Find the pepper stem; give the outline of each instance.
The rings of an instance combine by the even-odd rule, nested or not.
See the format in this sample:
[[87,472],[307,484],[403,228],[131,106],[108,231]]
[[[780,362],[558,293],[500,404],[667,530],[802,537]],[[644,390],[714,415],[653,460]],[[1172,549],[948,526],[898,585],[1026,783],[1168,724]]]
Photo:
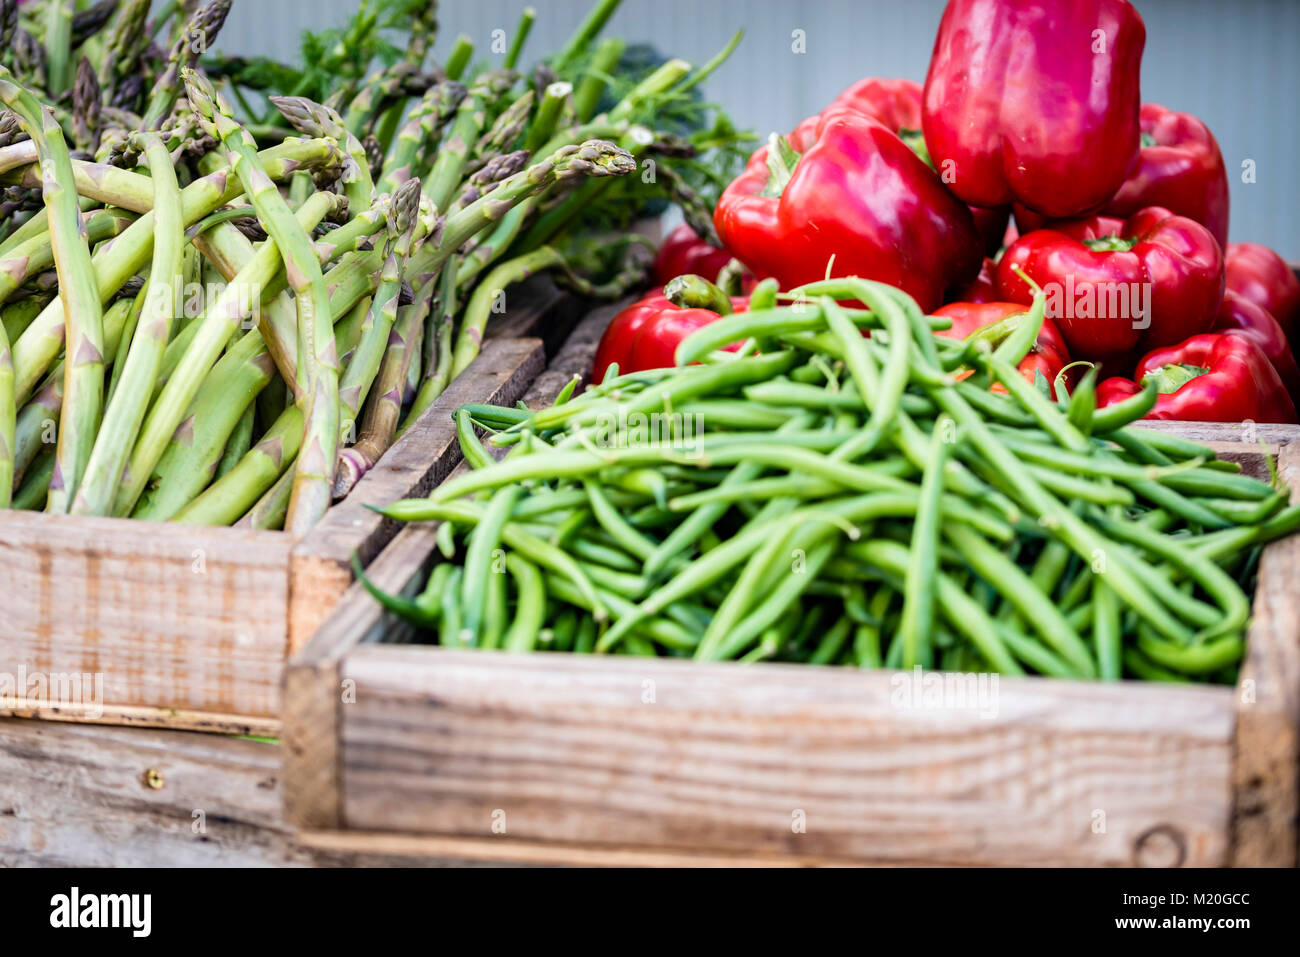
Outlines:
[[1142,380],[1143,384],[1154,382],[1160,394],[1169,394],[1173,393],[1194,379],[1209,373],[1209,369],[1205,367],[1186,364],[1168,364],[1150,372]]
[[1117,251],[1130,251],[1137,241],[1133,239],[1127,239],[1114,234],[1103,237],[1099,237],[1095,239],[1083,240],[1083,244],[1091,250],[1100,252]]
[[733,311],[730,299],[722,289],[699,275],[687,274],[671,280],[664,288],[664,295],[678,308],[701,308],[708,309],[720,315],[730,315]]
[[897,131],[898,137],[920,158],[933,170],[935,167],[924,138],[922,130],[904,127]]
[[763,192],[764,196],[780,196],[792,177],[800,157],[784,136],[774,133],[769,137],[767,160],[769,172],[769,181]]

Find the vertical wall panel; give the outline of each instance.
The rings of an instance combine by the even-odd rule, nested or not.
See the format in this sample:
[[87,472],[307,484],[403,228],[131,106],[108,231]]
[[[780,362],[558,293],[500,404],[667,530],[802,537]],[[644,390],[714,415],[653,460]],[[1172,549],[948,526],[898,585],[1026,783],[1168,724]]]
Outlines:
[[[1300,4],[1289,0],[1137,0],[1149,30],[1143,77],[1144,98],[1200,115],[1217,134],[1229,166],[1233,207],[1232,238],[1263,241],[1300,261],[1300,187],[1296,173],[1300,151],[1297,97],[1300,86]],[[786,129],[860,77],[872,75],[923,78],[944,0],[625,0],[610,27],[634,42],[650,42],[669,53],[701,63],[722,46],[738,26],[747,34],[735,56],[707,83],[707,95],[727,105],[738,123],[764,136],[773,129]],[[356,6],[355,0],[237,0],[218,46],[231,51],[293,55],[299,30],[341,23]],[[442,50],[458,32],[469,34],[485,51],[493,29],[511,30],[526,0],[441,0]],[[589,8],[589,0],[531,0],[539,14],[528,48],[535,52],[556,49]],[[791,51],[793,30],[805,30],[807,52],[800,56]],[[1241,183],[1241,163],[1254,160],[1257,182]]]

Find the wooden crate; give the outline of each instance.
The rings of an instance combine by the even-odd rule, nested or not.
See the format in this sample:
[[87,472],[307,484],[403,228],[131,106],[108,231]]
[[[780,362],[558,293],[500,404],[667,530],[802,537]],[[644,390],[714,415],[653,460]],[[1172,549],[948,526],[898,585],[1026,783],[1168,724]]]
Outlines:
[[[352,583],[351,556],[357,552],[367,564],[399,529],[368,507],[427,492],[453,469],[461,457],[451,413],[465,402],[515,403],[545,367],[544,336],[564,335],[578,318],[574,298],[540,281],[510,295],[520,305],[494,321],[480,357],[403,436],[344,501],[336,505],[313,531],[298,539],[282,532],[193,527],[121,519],[77,518],[0,510],[0,576],[9,597],[0,620],[0,715],[274,735],[279,730],[282,674],[288,656],[303,646]],[[86,676],[81,699],[97,703],[94,708],[52,702],[34,682],[62,676]]]
[[[1001,678],[993,717],[965,711],[903,710],[895,706],[896,673],[774,664],[746,665],[539,653],[521,656],[410,644],[411,632],[355,587],[287,671],[285,706],[286,814],[308,847],[435,856],[456,845],[490,857],[584,863],[690,863],[750,856],[767,863],[1159,865],[1294,864],[1300,736],[1300,535],[1268,547],[1262,561],[1247,656],[1237,688],[1070,682],[1043,678]],[[1263,443],[1243,444],[1239,426],[1181,424],[1179,432],[1213,444],[1257,475],[1273,454],[1291,487],[1300,488],[1300,428],[1259,427]],[[405,527],[369,569],[379,587],[409,594],[421,588],[436,551],[431,525]],[[608,309],[585,320],[525,401],[545,405],[574,372],[586,371]]]

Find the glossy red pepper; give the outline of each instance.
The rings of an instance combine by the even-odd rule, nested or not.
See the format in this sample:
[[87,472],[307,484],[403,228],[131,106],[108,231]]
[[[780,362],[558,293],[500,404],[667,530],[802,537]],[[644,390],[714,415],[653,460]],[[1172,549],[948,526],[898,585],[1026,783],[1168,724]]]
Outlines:
[[[676,346],[692,332],[717,320],[720,316],[718,312],[704,308],[681,308],[660,292],[649,295],[618,313],[610,323],[599,342],[593,364],[592,382],[602,382],[610,365],[616,363],[620,374],[674,366]],[[731,297],[732,312],[745,312],[748,306],[748,299],[741,297]],[[739,344],[728,347],[734,350]]]
[[1230,243],[1226,251],[1226,288],[1266,309],[1278,322],[1294,348],[1300,348],[1300,281],[1285,260],[1270,248],[1256,243]]
[[1135,380],[1116,378],[1105,379],[1097,385],[1097,406],[1104,407],[1138,393],[1145,378],[1154,378],[1161,393],[1153,410],[1146,418],[1162,420],[1195,421],[1297,423],[1296,409],[1272,364],[1253,340],[1237,335],[1209,333],[1196,336],[1176,345],[1151,351],[1137,365]]
[[[1002,299],[998,288],[996,275],[997,265],[993,258],[985,257],[979,273],[971,283],[957,292],[952,298],[953,304],[968,303],[980,304],[997,302]],[[1018,307],[1023,310],[1023,304]]]
[[829,267],[831,276],[855,276],[882,281],[903,289],[927,311],[940,305],[945,289],[966,284],[979,271],[981,242],[968,209],[948,191],[935,172],[889,128],[854,111],[838,107],[822,114],[815,124],[800,125],[787,143],[778,138],[752,155],[745,172],[725,189],[715,213],[715,224],[726,249],[759,274],[775,277],[785,289],[824,278]]
[[656,285],[661,286],[679,276],[689,274],[699,275],[711,281],[717,281],[718,273],[734,258],[726,250],[713,246],[699,236],[689,224],[683,223],[670,233],[661,244],[652,266],[652,276]]
[[1014,271],[1017,267],[1046,291],[1048,315],[1059,323],[1075,359],[1116,359],[1179,342],[1212,327],[1224,290],[1224,263],[1218,243],[1203,225],[1152,206],[1123,221],[1105,217],[1050,223],[1048,228],[1022,235],[1004,254],[998,264],[998,284],[1004,300],[1031,303],[1032,287]]
[[[906,79],[866,78],[855,83],[839,95],[823,113],[839,109],[847,109],[876,120],[892,130],[933,168],[932,162],[921,133],[923,88],[919,83]],[[985,255],[994,255],[1002,246],[1011,212],[1008,206],[988,208],[969,206],[976,228],[982,240]],[[820,115],[803,120],[794,135],[805,137],[814,131]]]
[[1226,246],[1229,222],[1229,191],[1226,171],[1219,145],[1206,125],[1192,114],[1175,112],[1155,103],[1142,104],[1140,115],[1142,143],[1136,166],[1104,209],[1109,216],[1128,217],[1144,207],[1160,206],[1205,225],[1222,247]]
[[983,207],[1004,206],[1016,201],[1051,217],[1071,217],[1102,208],[1130,174],[1139,146],[1139,72],[1146,31],[1141,17],[1127,0],[950,0],[941,20],[924,89],[923,131],[930,154],[951,188],[964,202]]
[[1291,347],[1281,327],[1270,313],[1257,304],[1231,291],[1226,291],[1216,321],[1211,331],[1242,336],[1254,342],[1269,359],[1293,399],[1300,398],[1300,370]]
[[[935,311],[934,315],[951,318],[953,324],[949,329],[940,331],[938,335],[962,340],[981,329],[989,327],[1012,316],[1027,313],[1024,304],[992,301],[980,303],[970,302],[956,302],[948,304]],[[1033,348],[1019,365],[1019,369],[1028,382],[1034,383],[1038,374],[1042,374],[1055,391],[1055,377],[1071,362],[1063,335],[1051,319],[1045,319]],[[994,384],[994,391],[1006,391],[1000,384]]]

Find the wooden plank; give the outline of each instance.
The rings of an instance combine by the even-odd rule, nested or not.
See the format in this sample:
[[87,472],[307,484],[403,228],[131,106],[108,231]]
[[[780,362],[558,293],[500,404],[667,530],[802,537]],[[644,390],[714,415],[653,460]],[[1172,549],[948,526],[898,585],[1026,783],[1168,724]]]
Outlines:
[[[1269,546],[1262,555],[1247,649],[1235,696],[1237,712],[1234,772],[1233,864],[1239,866],[1294,866],[1300,856],[1297,817],[1300,812],[1300,534]],[[1300,444],[1288,444],[1279,456],[1279,476],[1295,490],[1300,490]]]
[[397,532],[398,524],[379,515],[370,506],[386,505],[403,498],[425,495],[452,470],[461,457],[452,413],[462,404],[483,402],[514,405],[545,366],[542,343],[534,339],[488,341],[472,365],[456,379],[420,419],[411,426],[343,502],[337,503],[294,549],[291,558],[291,602],[289,612],[289,655],[304,645],[352,583],[351,559],[355,552],[367,564]]
[[[285,812],[288,820],[301,827],[338,827],[342,825],[340,795],[338,734],[345,706],[355,701],[355,689],[343,686],[338,663],[357,641],[402,640],[407,625],[387,613],[356,583],[304,650],[289,663],[285,676],[284,714]],[[408,594],[422,587],[434,554],[434,532],[428,525],[414,524],[405,527],[367,570],[367,577],[378,587],[391,593]]]
[[606,848],[587,845],[549,844],[511,840],[503,837],[492,839],[445,838],[422,835],[365,832],[303,831],[296,836],[297,846],[311,853],[316,864],[326,866],[377,867],[407,866],[558,867],[678,868],[689,867],[743,868],[860,866],[860,862],[770,855],[684,852],[630,847]]
[[537,338],[543,341],[548,356],[555,355],[579,320],[591,310],[591,301],[579,297],[556,286],[551,276],[542,273],[511,287],[505,293],[511,305],[522,302],[522,306],[507,309],[505,313],[492,319],[486,328],[486,338]]
[[503,819],[511,836],[522,840],[727,850],[860,859],[937,860],[984,864],[1124,864],[1142,861],[1173,843],[1171,863],[1211,866],[1227,860],[1233,696],[1228,689],[1127,684],[1124,688],[1042,679],[1002,679],[988,716],[964,709],[909,710],[898,705],[899,677],[890,673],[775,665],[756,667],[555,655],[514,656],[433,648],[362,645],[342,661],[341,677],[356,681],[357,703],[345,710],[342,737],[343,817],[349,828],[490,837],[494,823]]
[[631,303],[630,299],[595,309],[575,327],[572,333],[541,375],[535,381],[524,399],[530,408],[539,408],[552,404],[555,398],[575,375],[580,378],[579,391],[589,384],[593,361],[599,340],[615,315]]
[[0,866],[126,867],[131,866],[279,866],[311,863],[311,855],[296,847],[281,820],[279,749],[276,745],[215,735],[0,719]]
[[[289,539],[280,533],[235,529],[206,529],[121,519],[79,518],[24,512],[0,512],[0,581],[5,581],[7,602],[0,637],[0,675],[52,676],[74,674],[94,676],[96,706],[132,709],[154,707],[187,715],[196,712],[269,719],[277,716],[288,596]],[[76,718],[79,710],[41,699],[37,684],[34,697],[14,688],[6,709],[45,717]]]

